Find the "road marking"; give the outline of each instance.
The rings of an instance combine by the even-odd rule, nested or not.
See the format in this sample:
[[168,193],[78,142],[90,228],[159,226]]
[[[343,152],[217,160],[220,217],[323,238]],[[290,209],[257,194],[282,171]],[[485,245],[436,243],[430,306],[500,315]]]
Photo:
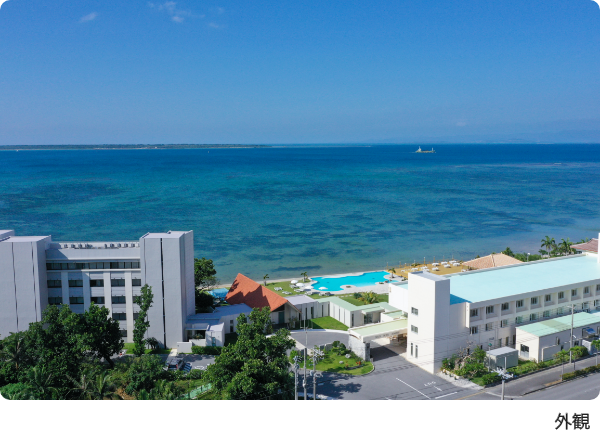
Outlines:
[[435,386],[433,387],[435,388],[439,391],[443,391],[441,389]]
[[484,390],[485,391],[481,391],[477,393],[462,397],[455,399],[458,400],[466,399],[470,397],[471,397],[485,393],[487,392]]
[[455,392],[441,396],[435,397],[435,399],[437,399],[449,396],[457,393],[458,392]]
[[397,378],[396,379],[408,386],[414,390],[418,392],[422,395],[429,399],[431,399],[430,397],[424,394],[420,391],[408,384]]

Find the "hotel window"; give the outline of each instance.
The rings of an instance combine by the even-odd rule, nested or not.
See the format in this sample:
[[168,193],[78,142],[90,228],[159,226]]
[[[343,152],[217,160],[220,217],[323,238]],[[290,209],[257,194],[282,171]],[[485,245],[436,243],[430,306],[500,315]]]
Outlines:
[[530,316],[530,321],[533,321],[538,319],[538,313],[531,313]]
[[413,315],[417,315],[418,317],[418,309],[417,309],[413,307],[411,307],[411,312]]
[[125,296],[112,296],[112,304],[126,304],[126,300]]
[[494,306],[487,306],[486,309],[486,314],[493,314],[494,312]]
[[563,293],[562,291],[558,293],[558,299],[564,299],[564,291]]
[[521,352],[525,352],[528,353],[529,351],[529,347],[525,345],[521,344],[520,346],[520,350]]
[[111,279],[111,287],[124,287],[125,285],[125,280],[123,279]]
[[93,302],[95,304],[105,304],[105,298],[103,297],[91,297],[91,302]]
[[501,328],[504,328],[508,326],[508,319],[505,319],[501,321]]
[[492,331],[493,329],[493,323],[486,323],[485,330],[488,331]]
[[551,296],[552,295],[549,294],[545,295],[545,302],[551,302]]
[[69,303],[72,305],[79,305],[84,303],[84,298],[82,297],[70,297],[69,299]]
[[577,296],[577,289],[572,289],[571,292],[571,296],[573,297]]
[[517,301],[516,302],[516,307],[519,308],[523,307],[524,303],[524,300],[519,300]]
[[543,317],[550,317],[550,312],[551,311],[547,310],[543,312]]
[[69,287],[83,287],[83,280],[69,280]]
[[121,336],[126,338],[127,336],[127,330],[120,330],[121,334]]
[[600,285],[599,283],[596,287],[596,291],[597,293],[600,292]]
[[413,325],[411,325],[411,331],[415,333],[418,333],[418,327],[417,327]]
[[523,321],[523,317],[521,316],[517,316],[515,319],[515,323],[518,324],[522,323]]
[[134,279],[136,278],[132,279],[132,286],[137,287],[137,286],[141,286],[141,279]]
[[418,358],[418,345],[415,345],[415,358]]
[[515,345],[516,343],[516,334],[513,335],[512,344]]
[[48,301],[49,305],[60,305],[62,302],[62,297],[48,297]]
[[595,307],[600,306],[600,300],[596,300],[595,299],[594,304]]
[[470,317],[478,317],[478,309],[473,309],[471,310],[470,311]]
[[589,302],[586,302],[582,303],[582,309],[585,310],[589,309]]
[[135,312],[137,313],[133,313],[133,318],[134,322],[136,321],[139,316],[139,312]]
[[508,346],[509,344],[509,337],[505,337],[505,346]]
[[474,326],[470,328],[470,333],[471,335],[478,334],[478,326]]
[[61,288],[62,286],[62,281],[60,280],[48,280],[47,283],[47,287],[50,288]]
[[590,287],[588,286],[584,288],[584,294],[589,294],[590,292]]
[[132,299],[133,300],[133,304],[139,305],[139,304],[141,300],[141,296],[133,296]]
[[530,301],[531,301],[531,305],[537,305],[538,303],[538,297],[532,297]]
[[563,313],[563,307],[559,307],[558,309],[557,307],[557,315],[562,315]]
[[113,319],[116,320],[121,321],[125,321],[126,319],[126,313],[113,313],[112,316]]
[[504,311],[509,310],[509,303],[507,302],[505,303],[503,303],[501,308],[503,312]]
[[413,356],[413,351],[414,353],[413,348],[413,343],[411,343],[411,347],[410,352],[411,356]]
[[498,339],[497,343],[498,347],[502,347],[502,339]]
[[102,279],[91,279],[90,282],[90,287],[104,287],[104,280]]
[[560,343],[560,338],[558,337],[556,337],[556,345],[559,345]]

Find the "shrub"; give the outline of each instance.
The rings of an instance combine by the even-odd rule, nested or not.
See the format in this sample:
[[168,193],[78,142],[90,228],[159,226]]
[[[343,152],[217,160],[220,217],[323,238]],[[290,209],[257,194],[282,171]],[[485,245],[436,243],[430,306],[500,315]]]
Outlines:
[[580,358],[584,356],[587,356],[589,352],[587,348],[583,346],[575,346],[570,349],[571,353],[572,351],[573,356],[575,359]]
[[126,389],[127,394],[131,395],[143,389],[150,391],[153,387],[156,380],[163,376],[163,368],[164,364],[160,357],[155,355],[143,355],[140,357],[135,359],[130,366],[127,376],[128,385]]
[[192,369],[188,374],[186,377],[186,379],[193,380],[201,379],[203,375],[204,372],[202,370],[196,369]]
[[335,341],[332,343],[332,347],[335,348],[339,346],[340,345],[340,341]]
[[485,365],[481,363],[469,363],[459,370],[457,372],[458,375],[465,377],[475,377],[481,375],[487,371]]
[[222,347],[212,346],[192,346],[192,353],[194,354],[207,355],[220,355],[221,351],[222,351]]
[[357,299],[361,297],[361,294],[357,292],[355,292],[354,294],[353,292],[353,296],[356,300]]
[[497,382],[501,380],[501,378],[499,374],[494,372],[492,373],[486,374],[482,376],[482,381],[484,385],[489,385]]

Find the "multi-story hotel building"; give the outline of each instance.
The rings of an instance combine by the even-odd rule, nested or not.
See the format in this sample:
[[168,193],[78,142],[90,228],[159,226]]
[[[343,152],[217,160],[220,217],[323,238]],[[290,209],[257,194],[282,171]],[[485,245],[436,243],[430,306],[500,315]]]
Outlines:
[[13,230],[0,231],[0,335],[5,336],[9,333],[26,330],[31,322],[41,320],[42,311],[49,304],[66,304],[76,313],[82,313],[93,303],[107,307],[113,318],[119,321],[124,341],[132,342],[134,324],[139,308],[134,301],[144,284],[151,286],[154,295],[153,304],[149,311],[149,337],[155,337],[165,347],[175,347],[177,342],[184,341],[184,330],[187,317],[195,313],[193,231],[170,231],[166,233],[148,233],[134,241],[87,242],[75,241],[54,242],[50,236],[16,236]]

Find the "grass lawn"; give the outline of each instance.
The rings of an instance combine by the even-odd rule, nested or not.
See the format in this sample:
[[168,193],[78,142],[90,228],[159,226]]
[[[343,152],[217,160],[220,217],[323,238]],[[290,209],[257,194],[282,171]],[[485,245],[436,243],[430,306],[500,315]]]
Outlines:
[[[291,288],[290,283],[291,279],[290,281],[274,282],[266,282],[268,283],[266,287],[270,290],[278,294],[283,297],[296,296],[294,295],[307,294],[305,293],[300,293],[294,292],[295,288]],[[306,295],[314,299],[318,299],[320,297],[318,293],[315,295]],[[280,291],[275,291],[274,288],[276,287],[280,287],[284,290]],[[290,292],[290,294],[283,294],[282,291]],[[302,283],[302,278],[299,278],[298,281]],[[264,281],[260,283],[264,285]],[[308,279],[307,281],[306,285],[308,283]]]
[[[158,349],[154,351],[150,349],[146,349],[144,354],[168,354],[170,353],[170,349]],[[124,343],[124,348],[127,352],[128,355],[133,353],[135,345],[134,343]]]
[[327,329],[347,331],[349,327],[335,319],[331,317],[323,317],[310,320],[310,329]]
[[[346,366],[346,362],[351,367],[356,366],[359,359],[356,355],[352,354],[352,357],[349,359],[332,351],[327,351],[325,354],[325,358],[318,362],[316,368],[317,370],[335,373],[341,373],[355,375],[362,375],[371,372],[373,369],[373,365],[369,362],[362,361],[362,366],[356,369],[348,370]],[[343,364],[338,363],[343,360]]]
[[[356,306],[360,306],[365,305],[363,302],[358,299],[354,298],[354,294],[350,294],[348,295],[344,295],[338,296],[345,301],[350,303]],[[388,302],[389,296],[388,294],[377,294],[377,302]]]

